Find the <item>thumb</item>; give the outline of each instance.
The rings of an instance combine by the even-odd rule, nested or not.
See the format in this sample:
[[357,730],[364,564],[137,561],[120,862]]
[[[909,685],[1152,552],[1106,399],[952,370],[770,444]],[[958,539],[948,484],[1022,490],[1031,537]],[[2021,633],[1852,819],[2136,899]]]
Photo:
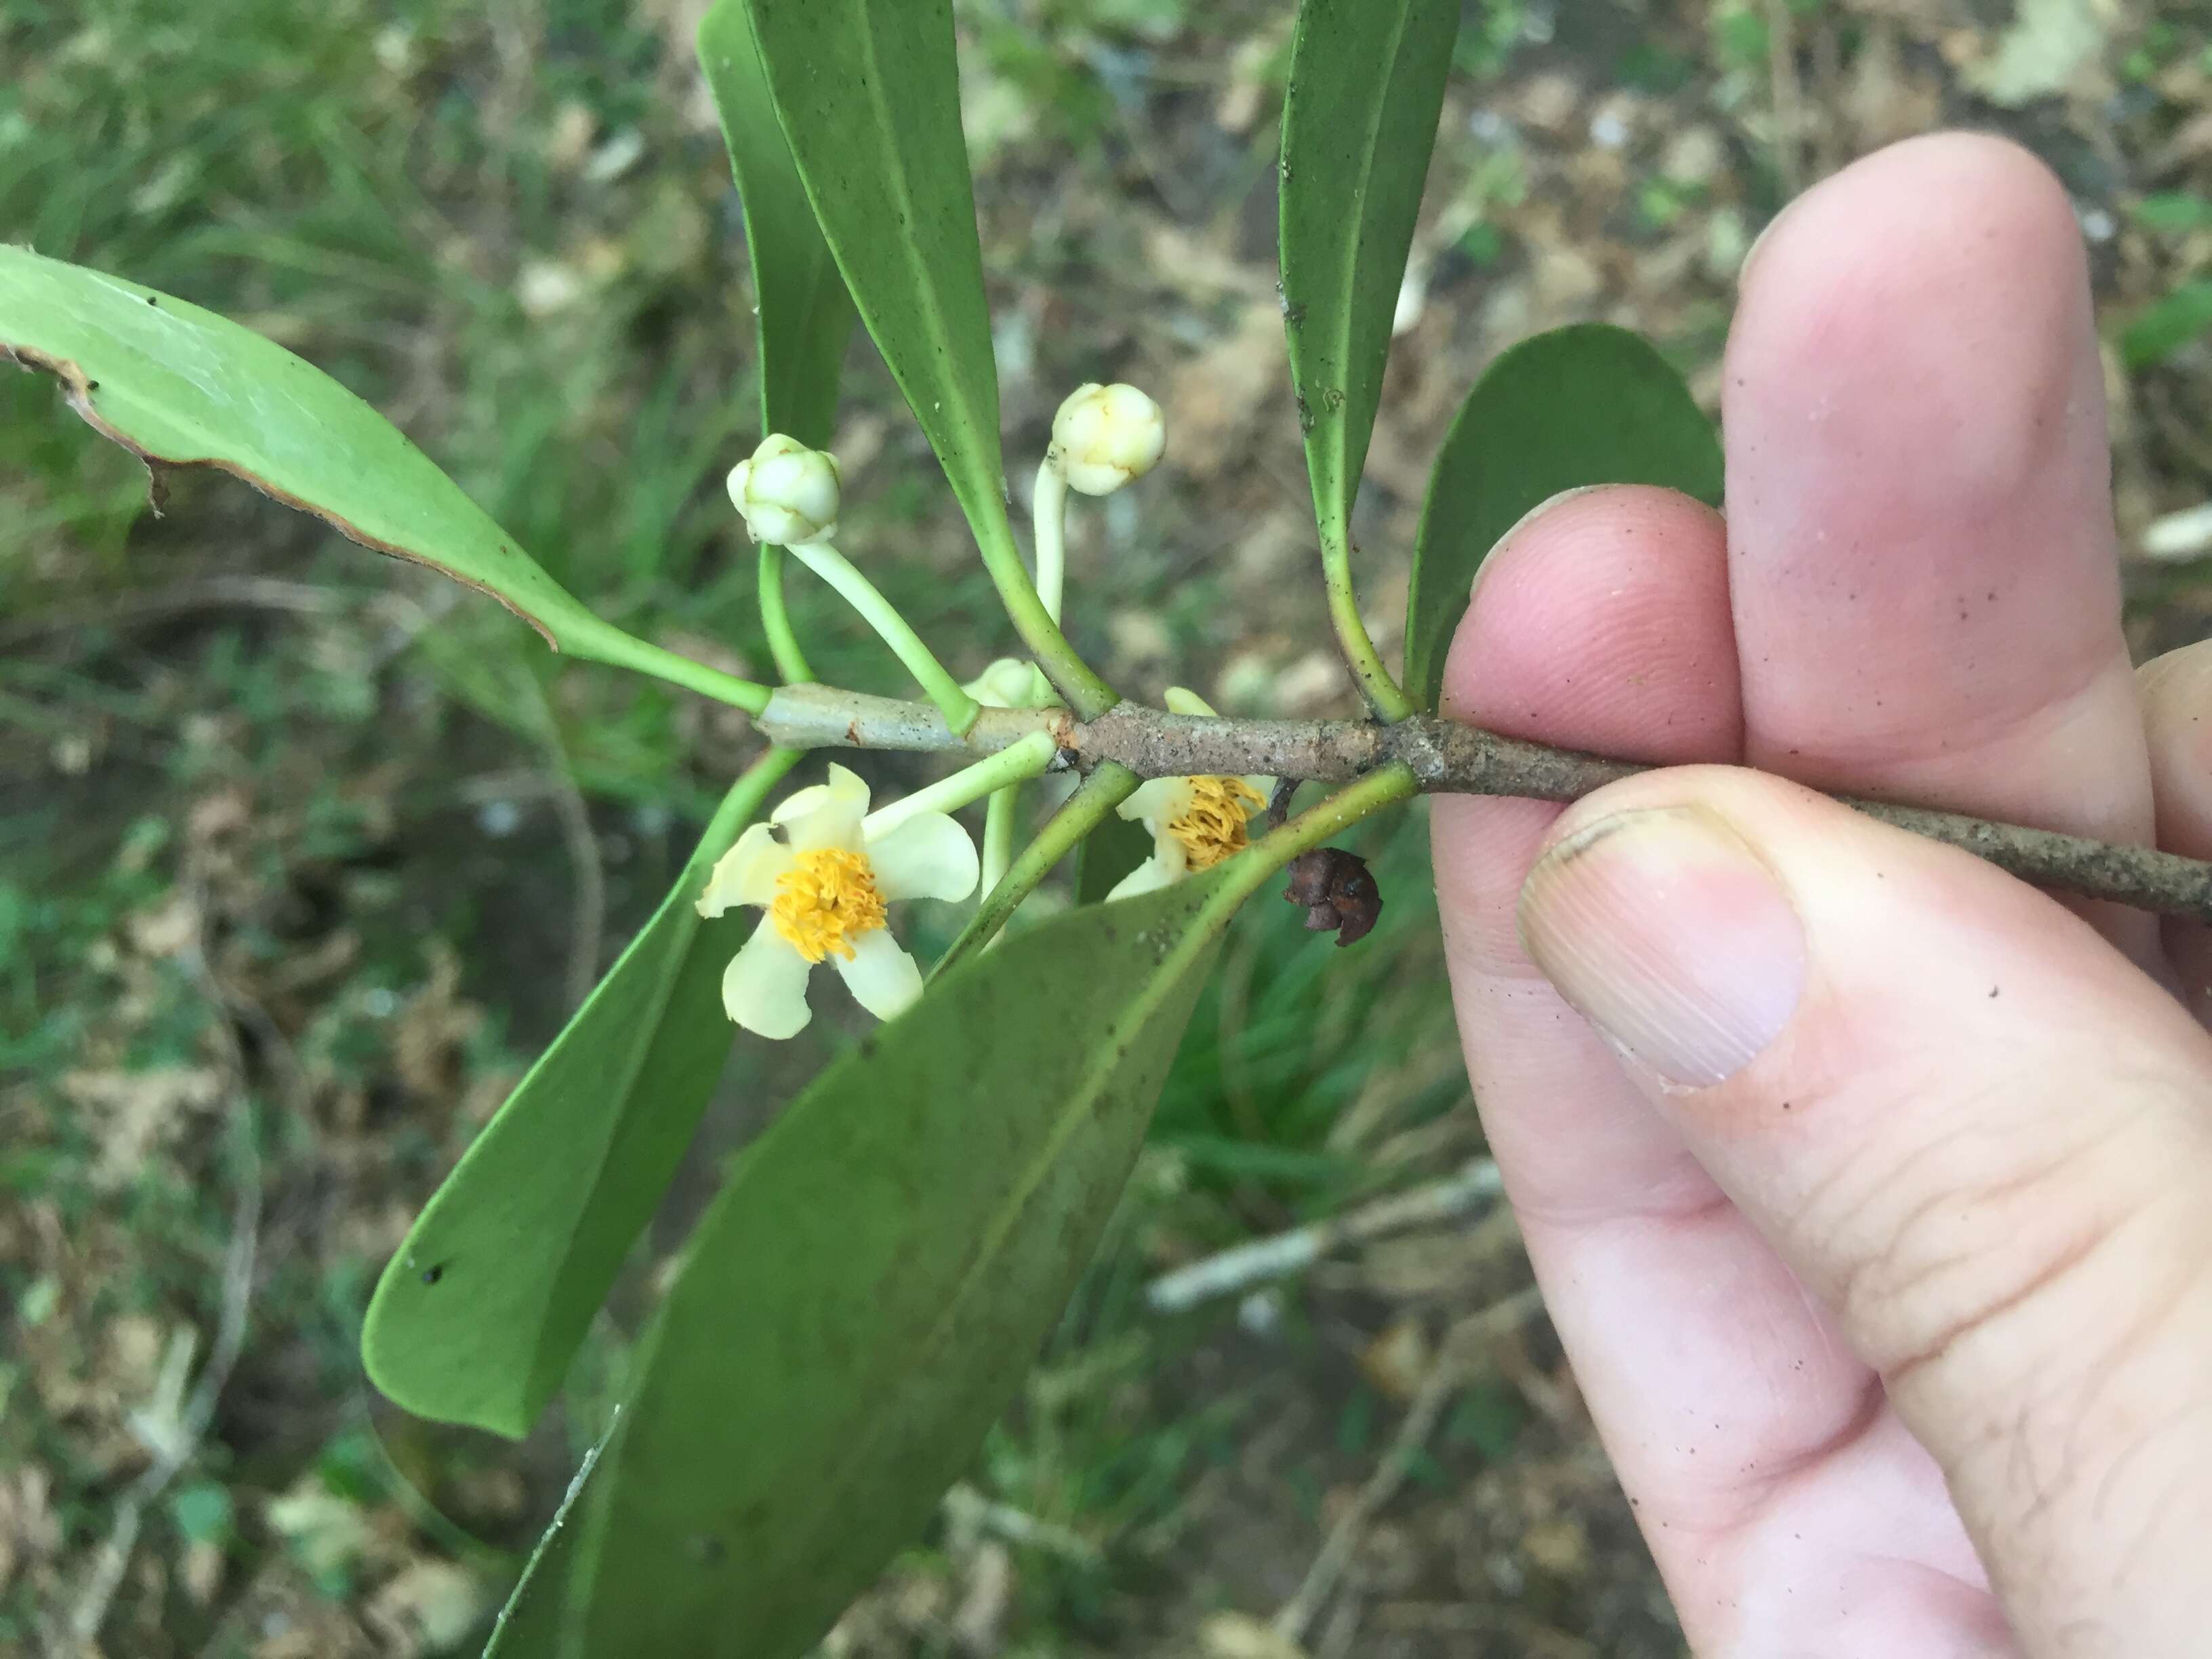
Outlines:
[[2204,1547],[2212,1519],[2212,1039],[2078,917],[1974,859],[1890,829],[1791,784],[1734,769],[1701,767],[1650,775],[1601,792],[1565,815],[1522,889],[1519,919],[1529,956],[1620,1053],[1655,1105],[1878,1369],[1899,1414],[1935,1455],[2022,1640],[2031,1653],[2196,1653],[2212,1618]]

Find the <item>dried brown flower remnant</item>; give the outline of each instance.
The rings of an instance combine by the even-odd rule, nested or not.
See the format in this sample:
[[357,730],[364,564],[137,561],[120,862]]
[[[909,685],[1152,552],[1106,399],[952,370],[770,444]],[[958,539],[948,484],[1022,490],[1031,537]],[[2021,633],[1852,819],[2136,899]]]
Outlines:
[[1286,901],[1306,907],[1308,931],[1335,931],[1340,947],[1354,943],[1372,930],[1378,919],[1382,904],[1378,885],[1363,858],[1340,848],[1323,847],[1302,853],[1286,866],[1290,882],[1283,895]]

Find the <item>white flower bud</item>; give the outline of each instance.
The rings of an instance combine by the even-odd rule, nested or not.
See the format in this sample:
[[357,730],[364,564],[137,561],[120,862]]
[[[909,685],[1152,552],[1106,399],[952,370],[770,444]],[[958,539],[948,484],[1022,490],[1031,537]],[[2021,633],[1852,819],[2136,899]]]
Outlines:
[[1164,453],[1166,434],[1163,413],[1157,403],[1140,389],[1122,383],[1103,386],[1093,383],[1081,386],[1061,404],[1054,420],[1052,448],[1048,458],[1072,489],[1094,496],[1109,494],[1150,471]]
[[773,434],[765,438],[750,459],[732,470],[727,479],[728,492],[754,541],[785,547],[829,542],[836,532],[840,502],[840,474],[833,455],[811,449],[785,434]]
[[1036,706],[1032,699],[1038,677],[1036,669],[1028,662],[1012,658],[1002,658],[994,660],[979,677],[963,685],[962,690],[983,708],[1016,708]]

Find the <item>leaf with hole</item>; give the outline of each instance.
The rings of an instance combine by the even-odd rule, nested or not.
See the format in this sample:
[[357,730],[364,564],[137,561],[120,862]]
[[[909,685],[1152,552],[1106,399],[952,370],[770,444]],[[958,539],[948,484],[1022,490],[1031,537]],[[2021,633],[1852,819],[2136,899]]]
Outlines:
[[1723,457],[1717,433],[1679,374],[1640,336],[1611,325],[1583,323],[1524,339],[1497,357],[1471,390],[1447,434],[1435,462],[1417,538],[1406,626],[1406,690],[1419,706],[1432,707],[1439,693],[1446,651],[1467,605],[1476,570],[1492,546],[1526,514],[1556,493],[1581,486],[1618,483],[1664,485],[1717,506],[1722,491]]
[[363,1357],[371,1381],[398,1404],[417,1415],[523,1437],[553,1396],[629,1249],[659,1203],[726,1063],[734,1032],[720,1006],[720,975],[745,939],[750,912],[706,921],[694,907],[710,870],[799,755],[779,749],[761,760],[734,786],[659,908],[434,1194],[379,1281],[362,1330]]
[[124,279],[0,245],[0,352],[58,377],[74,410],[99,432],[142,458],[158,483],[163,467],[210,466],[233,474],[285,504],[311,513],[366,547],[433,567],[497,599],[564,653],[672,678],[756,708],[766,695],[728,676],[678,659],[605,623],[562,588],[393,425],[331,378],[269,340],[213,313]]
[[1116,1204],[1234,895],[1223,872],[1128,901],[1075,911],[1004,941],[934,982],[921,1002],[827,1070],[739,1158],[688,1246],[685,1263],[641,1348],[623,1431],[586,1505],[591,1578],[573,1593],[570,1656],[730,1651],[764,1659],[805,1654],[896,1551],[912,1539],[1014,1393]]
[[1284,112],[1280,172],[1280,262],[1285,330],[1317,520],[1324,544],[1342,548],[1372,433],[1392,328],[1437,129],[1460,15],[1460,0],[1304,0],[1299,8]]

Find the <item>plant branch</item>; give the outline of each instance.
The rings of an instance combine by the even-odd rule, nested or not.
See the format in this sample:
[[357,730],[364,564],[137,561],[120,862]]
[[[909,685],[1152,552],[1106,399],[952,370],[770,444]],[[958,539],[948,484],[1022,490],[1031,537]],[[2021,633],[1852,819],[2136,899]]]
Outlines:
[[[784,745],[990,754],[1042,729],[1053,734],[1063,764],[1086,770],[1110,762],[1136,779],[1175,775],[1225,775],[1343,781],[1393,763],[1403,763],[1425,793],[1458,793],[1570,801],[1651,768],[1644,764],[1522,741],[1435,717],[1417,715],[1388,726],[1358,720],[1254,720],[1176,715],[1125,702],[1086,722],[1062,709],[986,709],[963,737],[955,736],[935,708],[817,686],[794,686],[776,690],[758,720],[766,734]],[[1897,803],[1838,796],[1849,805],[1900,829],[1973,853],[2022,879],[2065,893],[2212,922],[2212,865],[2166,853]]]

